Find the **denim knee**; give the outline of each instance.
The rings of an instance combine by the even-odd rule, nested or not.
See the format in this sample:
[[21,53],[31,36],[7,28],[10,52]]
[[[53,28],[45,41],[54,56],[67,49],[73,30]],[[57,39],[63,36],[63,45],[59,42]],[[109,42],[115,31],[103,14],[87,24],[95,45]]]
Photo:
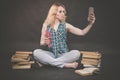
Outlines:
[[73,51],[75,56],[79,58],[80,56],[80,51],[78,50],[71,50]]
[[33,56],[37,56],[38,54],[39,53],[43,50],[41,49],[35,49],[33,52]]

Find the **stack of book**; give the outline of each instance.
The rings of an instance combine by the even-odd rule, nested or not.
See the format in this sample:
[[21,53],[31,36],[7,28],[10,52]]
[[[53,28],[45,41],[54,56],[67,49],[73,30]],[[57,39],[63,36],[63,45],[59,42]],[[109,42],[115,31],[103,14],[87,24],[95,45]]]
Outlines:
[[101,59],[101,53],[99,52],[85,51],[81,51],[82,57],[81,63],[85,66],[90,65],[98,67],[100,67]]
[[33,64],[35,62],[31,60],[31,58],[32,52],[26,51],[16,51],[15,53],[11,58],[12,65],[12,69],[30,69],[31,68],[31,64]]
[[75,70],[75,74],[76,73],[82,76],[86,76],[91,75],[98,72],[99,71],[100,71],[99,67],[100,69],[101,60],[101,56],[102,58],[101,53],[97,52],[87,51],[81,51],[82,57],[81,63],[82,63],[84,68],[82,69]]

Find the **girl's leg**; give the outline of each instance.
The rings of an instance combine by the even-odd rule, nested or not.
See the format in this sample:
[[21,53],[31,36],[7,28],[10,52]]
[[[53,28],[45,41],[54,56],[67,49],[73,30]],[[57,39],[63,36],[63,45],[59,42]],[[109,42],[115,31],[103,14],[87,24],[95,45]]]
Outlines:
[[74,62],[80,58],[80,51],[76,50],[72,50],[69,52],[65,53],[61,56],[58,58],[56,59],[59,61],[63,61],[61,62],[67,63]]
[[35,59],[36,60],[41,63],[43,64],[55,66],[59,67],[63,66],[63,62],[59,61],[57,61],[54,57],[53,53],[51,53],[51,52],[40,49],[37,49],[33,51],[33,55]]
[[69,52],[65,53],[61,56],[58,58],[57,57],[57,61],[63,62],[64,64],[63,68],[64,67],[71,68],[75,68],[79,65],[78,64],[76,61],[77,60],[80,58],[80,51],[76,50],[72,50]]

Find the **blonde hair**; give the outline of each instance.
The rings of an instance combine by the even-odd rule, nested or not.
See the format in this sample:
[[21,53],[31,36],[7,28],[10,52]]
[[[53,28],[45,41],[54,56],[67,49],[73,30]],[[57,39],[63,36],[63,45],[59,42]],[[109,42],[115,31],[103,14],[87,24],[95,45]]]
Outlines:
[[[50,8],[48,13],[47,18],[46,18],[44,23],[48,24],[49,25],[53,25],[55,21],[57,12],[58,10],[59,5],[60,6],[64,8],[65,9],[65,7],[63,4],[59,3],[54,3]],[[61,19],[62,22],[65,22],[66,18],[66,15],[62,21]],[[66,14],[66,10],[65,10],[65,14]]]

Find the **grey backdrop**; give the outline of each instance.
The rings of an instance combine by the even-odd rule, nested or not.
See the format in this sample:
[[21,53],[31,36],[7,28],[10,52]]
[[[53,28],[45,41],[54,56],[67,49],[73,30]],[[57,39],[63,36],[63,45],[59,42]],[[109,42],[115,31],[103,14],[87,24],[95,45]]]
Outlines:
[[[98,50],[100,49],[98,49],[101,44],[112,49],[115,48],[115,49],[119,49],[119,45],[118,44],[120,43],[119,34],[120,34],[119,27],[119,13],[120,7],[118,6],[118,2],[106,0],[107,1],[103,0],[7,0],[9,1],[2,0],[1,3],[1,12],[0,10],[1,18],[0,34],[1,38],[0,41],[1,51],[3,52],[7,51],[26,50],[33,50],[37,48],[40,48],[39,43],[42,25],[46,17],[50,6],[55,2],[59,2],[63,3],[66,7],[67,11],[67,22],[71,23],[73,25],[82,29],[87,25],[88,8],[92,5],[95,9],[96,21],[93,28],[90,31],[87,35],[83,37],[79,37],[71,34],[69,32],[68,37],[68,42],[71,42],[68,44],[72,46],[75,45],[72,48],[80,49],[89,47],[88,44],[97,44],[96,48],[94,49]],[[76,45],[77,43],[77,47]]]

